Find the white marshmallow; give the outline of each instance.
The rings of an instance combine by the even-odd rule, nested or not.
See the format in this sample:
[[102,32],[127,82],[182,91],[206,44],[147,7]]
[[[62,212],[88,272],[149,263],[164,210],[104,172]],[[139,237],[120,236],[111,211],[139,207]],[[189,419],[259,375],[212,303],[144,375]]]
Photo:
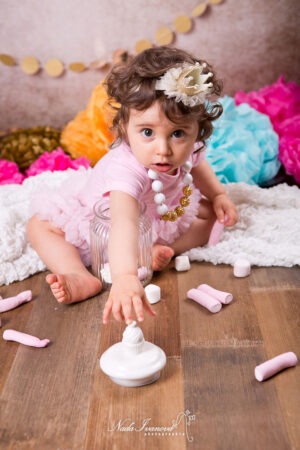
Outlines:
[[249,275],[250,275],[251,270],[251,266],[249,261],[246,259],[239,259],[235,261],[234,266],[233,272],[235,277],[245,277]]
[[161,299],[161,288],[158,286],[154,284],[148,284],[145,288],[145,290],[146,296],[150,304],[154,304],[160,301]]
[[186,255],[180,255],[175,258],[175,269],[178,271],[186,271],[190,269],[190,264],[189,257]]

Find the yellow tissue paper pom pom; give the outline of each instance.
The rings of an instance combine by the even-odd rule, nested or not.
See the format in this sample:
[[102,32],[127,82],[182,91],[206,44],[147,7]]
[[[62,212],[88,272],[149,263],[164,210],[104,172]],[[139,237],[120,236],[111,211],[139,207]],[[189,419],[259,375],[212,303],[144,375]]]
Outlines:
[[108,104],[107,99],[108,99],[106,91],[101,82],[93,91],[86,110],[79,112],[73,120],[67,124],[62,132],[61,141],[66,150],[75,158],[82,156],[86,156],[90,162],[93,167],[100,158],[106,154],[110,145],[114,141],[114,136],[110,129],[114,115],[112,108]]

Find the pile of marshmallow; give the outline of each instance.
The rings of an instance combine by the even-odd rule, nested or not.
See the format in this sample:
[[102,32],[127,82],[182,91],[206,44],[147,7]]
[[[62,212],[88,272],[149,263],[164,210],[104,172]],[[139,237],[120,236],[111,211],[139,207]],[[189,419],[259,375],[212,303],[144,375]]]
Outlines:
[[[219,290],[218,290],[207,284],[201,284],[196,288],[190,289],[187,293],[187,298],[192,300],[204,307],[212,313],[216,313],[220,311],[223,305],[227,305],[233,301],[233,294]],[[254,375],[257,380],[261,382],[271,377],[284,369],[298,365],[298,359],[295,353],[291,352],[286,352],[275,357],[255,367]],[[235,277],[245,277],[250,275],[251,268],[248,260],[244,259],[238,259],[234,265],[233,272]],[[155,304],[161,300],[161,290],[159,286],[153,284],[149,284],[145,288],[147,298],[150,304]],[[186,271],[190,269],[190,262],[188,256],[184,255],[180,255],[175,258],[175,269],[178,271]]]
[[[187,292],[187,297],[204,307],[212,313],[216,313],[220,311],[223,305],[227,305],[232,302],[233,297],[230,293],[218,290],[206,284],[200,284],[197,288],[191,289]],[[282,370],[297,365],[298,361],[297,356],[292,352],[286,352],[275,357],[259,365],[255,369],[255,378],[259,381],[264,381]],[[46,347],[50,341],[49,339],[43,339],[18,331],[11,329],[6,329],[3,334],[3,339],[7,341],[14,341],[26,345],[36,347]],[[0,313],[6,312],[32,300],[32,291],[28,290],[20,293],[16,296],[4,299],[0,295]],[[146,295],[149,303],[154,304],[161,300],[161,291],[160,287],[154,284],[148,284],[145,288]],[[250,275],[250,263],[246,260],[238,260],[234,267],[234,275],[237,277],[244,277]],[[190,264],[188,256],[182,255],[175,258],[175,267],[177,271],[185,271],[190,269]],[[2,325],[0,316],[0,327]]]
[[[235,262],[234,264],[233,271],[234,276],[240,278],[249,276],[251,272],[251,265],[249,261],[247,259],[243,258],[238,258]],[[186,255],[180,255],[175,258],[175,269],[178,271],[188,271],[190,268],[190,264],[189,257]]]
[[[48,345],[50,341],[49,339],[40,339],[34,336],[18,331],[11,329],[6,329],[3,333],[3,339],[7,341],[14,341],[25,345],[42,348]],[[6,312],[32,300],[32,290],[26,290],[13,297],[11,297],[4,299],[0,296],[0,313]],[[0,327],[2,326],[2,322],[0,317]]]

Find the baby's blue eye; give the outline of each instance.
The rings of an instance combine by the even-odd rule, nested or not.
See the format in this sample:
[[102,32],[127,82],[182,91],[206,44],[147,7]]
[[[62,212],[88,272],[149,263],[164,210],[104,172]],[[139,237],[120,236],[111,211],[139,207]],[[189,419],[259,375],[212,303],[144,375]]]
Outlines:
[[184,136],[184,131],[179,129],[180,130],[176,130],[171,134],[176,138],[180,138]]
[[141,132],[144,137],[151,137],[153,134],[153,130],[149,129],[150,128],[146,128],[141,131],[143,132]]

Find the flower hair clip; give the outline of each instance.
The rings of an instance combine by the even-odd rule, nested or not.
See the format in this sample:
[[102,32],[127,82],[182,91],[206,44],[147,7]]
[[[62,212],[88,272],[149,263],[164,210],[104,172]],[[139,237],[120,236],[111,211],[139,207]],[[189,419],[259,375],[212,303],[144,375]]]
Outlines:
[[202,64],[198,63],[193,65],[186,63],[179,67],[175,67],[170,69],[156,82],[155,89],[163,91],[169,99],[174,97],[176,102],[181,101],[184,105],[192,107],[204,103],[207,96],[212,92],[213,82],[207,82],[214,74],[210,72],[204,74],[203,71],[207,66],[206,62]]

